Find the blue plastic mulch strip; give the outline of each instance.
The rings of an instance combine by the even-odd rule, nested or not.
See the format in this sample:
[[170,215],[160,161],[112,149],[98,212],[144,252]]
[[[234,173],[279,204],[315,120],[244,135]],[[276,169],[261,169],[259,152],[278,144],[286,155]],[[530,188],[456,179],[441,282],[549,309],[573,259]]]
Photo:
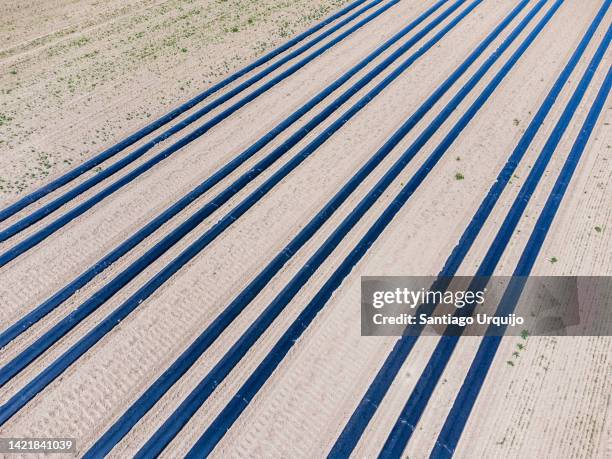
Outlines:
[[[349,255],[280,339],[228,404],[211,424],[191,450],[187,457],[204,457],[208,455],[246,407],[315,317],[344,278],[377,238],[409,197],[423,180],[431,168],[421,169],[422,174],[403,190],[365,235],[357,246]],[[345,236],[350,229],[351,223],[369,209],[372,203],[385,189],[384,184],[382,188],[376,187],[343,222],[311,258],[237,343],[230,353],[250,341],[251,346],[265,329],[256,330],[266,323],[268,327],[279,312],[274,310],[280,306],[289,302],[325,259]],[[393,180],[438,127],[434,127],[428,136],[412,145],[381,181]],[[208,385],[205,393],[213,391],[216,383],[224,377],[213,369],[176,412],[177,415],[191,403],[202,403],[199,398],[195,399],[194,394]],[[465,117],[456,125],[452,135],[454,140],[476,112]],[[220,363],[221,369],[232,364],[225,359],[237,358],[227,354]],[[452,142],[448,136],[442,146],[445,152]],[[498,48],[489,61],[491,66],[500,53]],[[483,103],[493,90],[490,86],[491,92],[479,100]],[[248,351],[248,344],[242,349],[242,356]],[[476,76],[473,80],[474,85],[482,75]],[[248,337],[250,331],[256,331],[254,336]],[[265,317],[269,313],[277,314],[271,317]]]
[[[95,457],[106,454],[194,363],[220,334],[241,312],[295,253],[310,239],[356,188],[414,126],[460,77],[496,37],[527,4],[526,0],[518,5],[511,13],[477,48],[421,106],[385,144],[299,233],[236,298],[224,311],[155,382],[139,398],[99,440],[86,454],[85,457]],[[363,213],[369,207],[369,203],[362,206]],[[189,401],[190,410],[197,406]],[[380,195],[375,192],[370,195],[374,197]],[[186,415],[185,411],[181,410],[182,416]],[[147,451],[148,456],[154,452]]]
[[346,7],[275,49],[238,71],[151,123],[134,133],[115,145],[44,186],[20,199],[14,203],[0,211],[0,222],[5,220],[60,187],[68,183],[94,167],[105,161],[157,129],[171,121],[207,98],[243,76],[281,54],[306,38],[365,2],[367,0],[357,0]]
[[[306,65],[399,2],[398,0],[391,1],[306,57],[287,69],[209,120],[192,132],[152,157],[116,181],[19,243],[0,256],[0,267],[36,245],[119,189],[128,184],[160,162],[204,134],[238,110]],[[87,189],[113,173],[131,163],[157,142],[162,140],[176,130],[198,118],[211,106],[217,103],[213,102],[171,128],[159,137],[141,147],[42,208],[0,232],[0,243],[43,218],[50,211],[63,205],[83,190]],[[360,13],[383,0],[376,0],[325,33],[332,31],[357,17]]]
[[[596,19],[562,71],[507,162],[460,239],[459,243],[452,252],[439,276],[443,278],[448,278],[453,276],[473,243],[517,166],[542,124],[584,52],[592,34],[599,24]],[[344,429],[332,451],[344,452],[352,450],[383,399],[416,341],[415,337],[404,336],[398,341],[384,363]],[[343,457],[341,455],[331,457]]]
[[[477,272],[474,282],[482,282],[482,279],[492,275],[516,227],[552,156],[585,94],[596,70],[606,53],[612,34],[611,27],[596,52],[576,89],[537,159],[498,232]],[[460,338],[461,327],[453,327],[460,334],[453,336],[442,336],[431,357],[386,441],[379,457],[389,458],[401,455],[430,399],[445,368]],[[609,5],[605,5],[594,22],[598,24],[605,15]],[[456,314],[469,315],[473,308],[468,307]],[[592,28],[587,35],[590,39],[596,29]],[[470,291],[477,288],[470,285]],[[507,290],[515,292],[516,288]]]
[[[374,59],[411,31],[449,0],[440,0],[343,75],[284,120],[244,151],[153,220],[148,223],[78,277],[32,311],[25,315],[0,334],[0,348],[5,346],[39,320],[52,311],[95,277],[141,242],[198,198],[226,177],[300,118],[369,64]],[[278,147],[270,155],[283,154],[296,144],[321,122],[338,108],[376,75],[384,70],[394,59],[391,56],[369,73],[351,88],[336,99],[317,116]],[[193,229],[201,220],[190,223],[188,230]],[[392,56],[401,57],[395,52]],[[177,231],[184,231],[182,226]]]
[[[335,132],[379,94],[387,86],[438,41],[467,14],[463,12],[444,28],[364,96],[337,120],[327,128],[216,224],[193,243],[177,257],[80,340],[4,404],[0,409],[0,426],[9,419],[22,407],[48,385],[85,352],[137,307],[185,264],[197,254],[258,201],[263,196],[309,156]],[[4,384],[33,360],[95,310],[109,290],[112,290],[114,280],[91,297],[0,370],[0,387]],[[149,254],[164,249],[158,244],[146,253]],[[258,169],[244,175],[246,181],[251,174],[258,174]],[[469,8],[470,10],[483,0],[475,0]],[[137,268],[138,260],[127,269]],[[233,192],[231,187],[219,196]],[[458,0],[455,5],[462,4],[466,0]],[[211,204],[213,208],[219,207],[213,200]]]
[[[107,300],[206,218],[214,212],[294,145],[332,112],[335,107],[339,106],[408,49],[432,28],[440,22],[466,0],[459,0],[425,28],[413,37],[337,99],[310,122],[248,171],[212,200],[197,211],[177,228],[161,240],[69,315],[9,363],[0,369],[0,386],[11,378]],[[410,64],[426,50],[422,47],[412,58],[405,62],[403,68],[399,68],[386,78],[305,148],[299,155],[278,171],[259,188],[247,198],[247,203],[241,212],[236,210],[223,219],[208,232],[200,238],[201,248],[190,252],[190,257],[194,256],[217,236],[268,191],[312,153],[347,121],[366,105]],[[166,273],[175,272],[181,267],[183,262],[176,260],[170,264]]]
[[[397,164],[394,170],[388,172],[375,188],[360,203],[291,280],[276,297],[273,301],[199,384],[171,416],[149,440],[135,456],[141,458],[158,455],[188,421],[195,412],[212,393],[217,386],[237,364],[307,281],[317,268],[329,255],[360,218],[368,210],[403,167]],[[481,2],[473,2],[461,13],[465,15],[471,11]],[[423,142],[435,132],[435,128],[431,128],[433,132],[419,136]],[[200,449],[197,454],[199,458],[205,454]],[[409,160],[405,154],[404,159],[404,166]],[[219,427],[215,432],[221,432],[224,427]],[[242,402],[246,400],[239,393]],[[205,439],[204,444],[210,444]],[[460,21],[460,16],[455,19]]]
[[[516,305],[524,286],[524,281],[530,273],[571,179],[603,108],[612,86],[612,72],[610,68],[604,81],[565,163],[530,237],[514,272],[515,276],[499,304],[498,315],[510,314]],[[430,456],[433,459],[444,459],[452,457],[494,358],[501,341],[502,336],[484,336],[479,348],[450,411]]]

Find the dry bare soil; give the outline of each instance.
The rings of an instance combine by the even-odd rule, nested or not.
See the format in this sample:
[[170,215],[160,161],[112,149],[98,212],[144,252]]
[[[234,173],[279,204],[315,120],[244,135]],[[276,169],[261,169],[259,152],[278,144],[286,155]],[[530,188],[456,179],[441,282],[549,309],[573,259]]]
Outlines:
[[[326,457],[396,344],[397,338],[360,336],[360,277],[366,275],[437,275],[515,148],[531,132],[529,127],[586,33],[589,38],[495,205],[456,271],[463,276],[475,274],[573,95],[583,92],[549,160],[492,273],[511,276],[531,235],[541,227],[538,218],[607,77],[612,62],[608,48],[597,66],[588,70],[609,33],[612,16],[607,0],[528,1],[515,16],[508,16],[521,2],[502,0],[465,1],[428,29],[428,25],[455,3],[446,2],[275,136],[111,263],[103,263],[94,275],[0,348],[0,437],[74,437],[79,457],[91,449],[212,323],[216,324],[228,306],[255,292],[196,358],[156,400],[111,444],[110,457],[132,457],[149,442],[173,414],[194,410],[161,448],[162,457],[183,457],[212,425],[223,426],[211,449],[213,457]],[[4,0],[0,11],[0,210],[89,159],[239,69],[349,4],[346,0]],[[432,0],[382,0],[299,56],[293,58],[118,171],[0,241],[0,336],[62,289],[251,146],[384,43],[439,2]],[[458,458],[612,458],[612,338],[604,336],[569,337],[504,337],[456,445],[441,445]],[[531,271],[531,275],[612,276],[612,102],[604,90],[603,106]],[[415,426],[399,417],[441,338],[420,337],[352,447],[353,457],[378,457],[395,425],[412,433],[400,454],[412,458],[429,458],[483,338],[461,337]],[[385,228],[324,301],[320,311],[290,343],[288,351],[253,394],[239,390],[265,359],[282,354],[273,348],[389,206],[458,123],[548,13],[550,18]],[[364,3],[292,48],[232,83],[150,135],[0,223],[0,237],[50,203],[112,167],[156,135],[180,122],[368,4]],[[389,3],[389,8],[143,173],[81,212],[79,207],[205,123],[212,123],[223,111]],[[437,98],[387,154],[299,247],[283,250],[433,93]],[[341,239],[325,242],[423,132],[431,134]],[[412,46],[376,74],[321,122],[302,130],[339,96],[413,38]],[[217,366],[250,332],[260,316],[271,319],[223,376]],[[461,90],[535,7],[532,19],[465,95]],[[507,16],[508,22],[442,94],[435,92]],[[195,221],[192,229],[140,266],[138,261],[186,221]],[[367,93],[393,74],[393,80],[346,122],[337,121]],[[278,256],[284,260],[255,290],[244,290]],[[211,389],[207,397],[181,405],[204,380]],[[241,407],[236,419],[224,426],[220,412],[233,403]],[[294,137],[300,138],[266,166],[256,165]],[[459,94],[463,94],[453,110],[429,132],[428,127]],[[107,297],[103,292],[136,266],[138,271]],[[81,345],[95,336],[72,363],[65,358],[72,347]],[[321,247],[330,247],[328,256],[308,265]],[[293,291],[285,287],[306,272],[308,278]],[[152,289],[147,290],[170,266],[179,266]],[[309,155],[287,174],[282,173],[305,151]],[[131,304],[131,312],[117,319],[112,312]],[[287,298],[275,316],[266,309]],[[40,383],[59,364],[57,376]],[[85,305],[96,305],[73,322]],[[583,74],[593,77],[581,90]],[[52,228],[72,211],[78,214]],[[200,208],[211,211],[198,221]],[[19,248],[41,236],[29,249]],[[332,136],[323,134],[338,122]],[[411,65],[399,66],[413,54]],[[13,364],[22,366],[7,377]],[[599,26],[589,29],[599,15]]]

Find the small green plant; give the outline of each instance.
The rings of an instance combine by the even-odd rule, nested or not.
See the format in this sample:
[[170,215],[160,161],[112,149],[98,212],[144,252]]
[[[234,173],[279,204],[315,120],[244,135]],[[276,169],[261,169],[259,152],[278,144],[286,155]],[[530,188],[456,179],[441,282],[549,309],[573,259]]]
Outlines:
[[514,126],[518,126],[520,124],[520,120],[516,118],[514,119],[513,120],[513,124]]
[[461,160],[460,156],[458,156],[454,159],[456,159],[456,161],[460,161]]
[[528,330],[524,329],[523,328],[520,335],[522,339],[527,340],[529,334]]
[[1,126],[11,121],[12,119],[13,118],[6,115],[0,113],[0,126]]
[[603,229],[602,228],[601,226],[595,226],[594,228],[597,233],[601,233]]
[[[512,352],[512,357],[516,358],[517,360],[520,356],[520,352],[526,349],[525,345],[518,343],[516,347],[518,349]],[[521,333],[521,337],[525,340],[527,339],[528,334],[527,330],[523,330]]]
[[188,51],[187,48],[183,48],[185,47],[181,48],[181,50],[184,54],[185,53]]
[[553,256],[553,258],[552,256],[549,260],[551,264],[553,264],[559,261],[558,260],[557,258]]
[[237,26],[233,26],[230,30],[231,32],[235,33],[239,31],[239,28]]
[[513,361],[510,360],[509,359],[506,363],[510,366],[514,367],[515,365]]
[[17,74],[17,70],[15,69],[11,69],[9,73],[13,75],[16,75]]
[[86,44],[90,41],[90,39],[86,37],[82,37],[72,41],[70,44],[71,46],[75,46],[80,47]]
[[455,179],[458,180],[463,180],[465,178],[463,174],[459,172],[458,171],[455,175]]

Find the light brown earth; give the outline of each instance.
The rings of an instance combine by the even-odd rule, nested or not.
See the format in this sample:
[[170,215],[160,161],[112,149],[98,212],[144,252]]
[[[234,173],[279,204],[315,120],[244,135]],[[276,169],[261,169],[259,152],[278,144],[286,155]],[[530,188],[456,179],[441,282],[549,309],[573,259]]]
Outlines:
[[[120,139],[347,3],[343,1],[11,1],[5,7],[0,36],[0,206],[13,201]],[[603,2],[568,0],[356,267],[213,452],[216,457],[325,457],[397,339],[360,336],[360,275],[436,275]],[[79,453],[84,453],[446,78],[516,4],[509,0],[486,0],[259,202],[1,428],[2,436],[77,437]],[[201,137],[0,270],[0,329],[4,329],[53,294],[228,161],[435,2],[404,0]],[[505,337],[458,446],[455,457],[605,458],[612,454],[612,342],[609,337],[530,337],[514,367],[506,364],[520,338]],[[532,272],[538,275],[612,275],[612,111],[608,100]],[[113,450],[112,457],[131,457],[152,435],[533,5],[529,5],[176,384]],[[163,453],[168,457],[183,457],[273,345],[524,38],[534,20],[363,218]],[[42,356],[0,389],[0,403],[4,403],[250,193],[395,67],[397,62]],[[332,101],[330,97],[214,188],[0,352],[0,361],[9,361]],[[475,271],[612,19],[608,13],[517,170],[459,272],[468,275]],[[556,152],[495,274],[510,275],[612,61],[607,54]],[[411,458],[427,458],[476,351],[481,338],[462,338],[403,455]],[[354,451],[354,457],[376,457],[437,343],[438,337],[421,337]],[[126,169],[1,246],[0,253],[127,172]],[[1,225],[2,229],[51,199],[50,196]],[[175,139],[167,141],[128,168],[129,171]],[[389,54],[397,45],[358,74],[360,76]]]
[[275,0],[256,2],[245,0],[131,0],[127,1],[67,0],[8,0],[3,2],[0,30],[0,139],[3,153],[0,157],[0,203],[5,204],[17,193],[44,183],[47,179],[109,146],[198,93],[209,84],[234,71],[328,15],[346,0],[289,1]]

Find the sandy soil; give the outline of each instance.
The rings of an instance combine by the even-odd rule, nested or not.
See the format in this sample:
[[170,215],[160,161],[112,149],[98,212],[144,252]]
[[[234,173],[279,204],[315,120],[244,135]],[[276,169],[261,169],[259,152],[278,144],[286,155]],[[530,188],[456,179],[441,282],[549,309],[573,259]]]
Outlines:
[[[347,3],[343,1],[8,1],[0,35],[0,206],[69,169]],[[355,268],[213,452],[218,457],[325,457],[397,339],[360,337],[360,275],[436,275],[603,2],[567,0],[421,186]],[[78,438],[78,452],[82,455],[262,269],[517,4],[509,0],[486,0],[315,152],[50,385],[1,427],[3,436],[68,436]],[[0,329],[4,329],[56,292],[436,2],[404,0],[281,83],[0,270]],[[455,457],[547,457],[608,458],[612,448],[610,337],[528,337],[526,348],[514,366],[506,364],[519,338],[505,337],[460,441]],[[534,275],[612,275],[612,115],[609,99],[539,256]],[[524,16],[530,3],[315,235],[283,268],[198,361],[112,450],[112,457],[131,457],[151,436]],[[548,4],[389,187],[162,454],[182,458],[263,359],[274,344],[546,11]],[[3,404],[206,231],[233,209],[259,185],[404,60],[393,64],[315,130],[0,390]],[[46,317],[0,351],[0,361],[8,362],[323,109],[328,99]],[[460,269],[460,275],[474,273],[612,19],[609,11]],[[611,63],[607,54],[569,126],[495,273],[511,274],[553,184]],[[403,455],[411,458],[427,458],[481,340],[475,336],[461,340]],[[354,451],[354,457],[376,457],[439,339],[420,338]],[[176,139],[170,139],[124,170],[0,246],[1,253],[119,178]],[[403,39],[333,94],[338,95],[407,39]],[[1,225],[4,228],[59,194],[57,192]],[[451,20],[448,19],[418,43],[420,45]],[[226,104],[203,118],[205,122],[228,105]]]
[[91,0],[18,1],[8,0],[2,6],[0,59],[0,145],[5,153],[0,156],[0,203],[5,204],[15,199],[15,194],[31,189],[108,146],[173,108],[222,76],[249,63],[257,56],[283,42],[323,17],[346,1],[341,0],[299,1],[274,0],[262,2],[243,0],[136,0],[103,2]]

